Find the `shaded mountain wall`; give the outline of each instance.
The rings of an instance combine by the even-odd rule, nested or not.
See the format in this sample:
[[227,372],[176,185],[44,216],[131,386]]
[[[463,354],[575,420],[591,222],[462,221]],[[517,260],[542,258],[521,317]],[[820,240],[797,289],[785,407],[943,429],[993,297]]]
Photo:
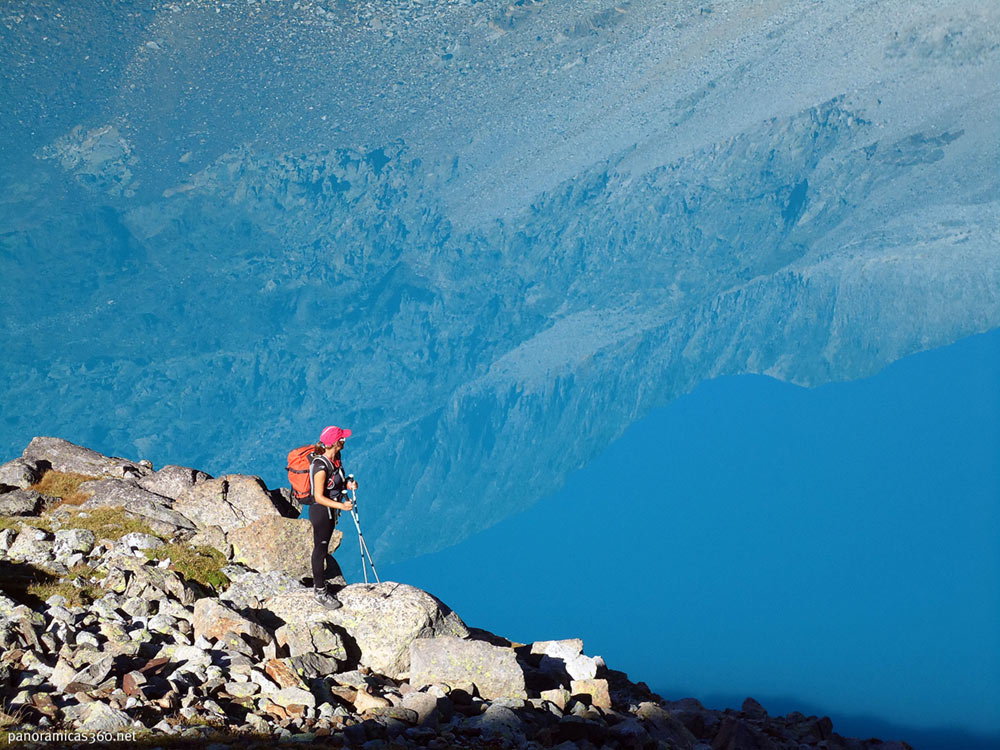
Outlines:
[[[589,5],[586,9],[529,3],[313,4],[168,4],[127,14],[15,2],[5,12],[2,54],[14,64],[4,92],[18,123],[0,142],[12,165],[0,194],[4,433],[12,445],[45,430],[116,453],[186,456],[191,465],[233,465],[278,484],[286,450],[331,421],[356,428],[348,462],[363,478],[370,535],[388,559],[444,546],[533,503],[645,412],[720,374],[763,373],[807,386],[866,376],[900,357],[1000,325],[995,84],[1000,48],[996,11],[963,4],[764,3]],[[58,91],[44,112],[32,90]]]

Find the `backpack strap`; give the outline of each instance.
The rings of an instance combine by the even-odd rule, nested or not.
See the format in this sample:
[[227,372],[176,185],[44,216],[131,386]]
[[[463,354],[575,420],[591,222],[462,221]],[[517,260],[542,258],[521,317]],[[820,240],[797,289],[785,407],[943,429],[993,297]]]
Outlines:
[[[311,465],[313,461],[319,460],[326,464],[327,480],[328,481],[335,470],[332,461],[325,456],[319,455],[314,455],[310,462],[309,476],[310,486],[310,497],[314,497],[315,490]],[[324,493],[326,488],[324,486]]]

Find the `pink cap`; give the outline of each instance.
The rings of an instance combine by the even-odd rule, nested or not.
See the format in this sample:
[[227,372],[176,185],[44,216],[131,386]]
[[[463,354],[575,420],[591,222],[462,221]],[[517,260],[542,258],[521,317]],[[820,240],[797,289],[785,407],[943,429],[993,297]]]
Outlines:
[[335,426],[327,426],[322,432],[320,436],[320,442],[326,446],[331,446],[337,443],[340,439],[350,437],[352,433],[351,429],[342,428]]

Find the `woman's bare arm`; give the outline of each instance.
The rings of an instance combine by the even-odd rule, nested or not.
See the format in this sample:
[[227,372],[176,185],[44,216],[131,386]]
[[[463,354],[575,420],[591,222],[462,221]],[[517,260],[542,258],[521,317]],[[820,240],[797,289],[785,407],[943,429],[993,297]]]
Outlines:
[[327,498],[324,493],[325,491],[327,471],[320,469],[316,474],[314,478],[314,492],[313,496],[315,503],[327,507],[340,510],[349,511],[354,507],[352,501],[340,502]]

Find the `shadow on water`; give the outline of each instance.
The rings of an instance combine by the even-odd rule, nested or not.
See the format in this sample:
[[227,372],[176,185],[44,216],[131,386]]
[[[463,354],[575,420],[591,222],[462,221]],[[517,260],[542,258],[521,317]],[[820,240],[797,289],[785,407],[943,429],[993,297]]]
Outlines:
[[[807,716],[829,716],[833,722],[834,731],[841,736],[863,739],[877,738],[884,741],[904,741],[916,750],[996,750],[1000,745],[1000,733],[992,735],[973,733],[960,728],[938,727],[913,727],[891,722],[871,715],[831,713],[825,709],[793,697],[785,696],[752,696],[773,716],[786,715],[791,712],[797,711]],[[698,698],[706,708],[721,710],[729,708],[738,710],[747,695],[713,693]],[[673,698],[689,695],[690,691],[683,688],[663,688],[656,691],[660,696]]]

